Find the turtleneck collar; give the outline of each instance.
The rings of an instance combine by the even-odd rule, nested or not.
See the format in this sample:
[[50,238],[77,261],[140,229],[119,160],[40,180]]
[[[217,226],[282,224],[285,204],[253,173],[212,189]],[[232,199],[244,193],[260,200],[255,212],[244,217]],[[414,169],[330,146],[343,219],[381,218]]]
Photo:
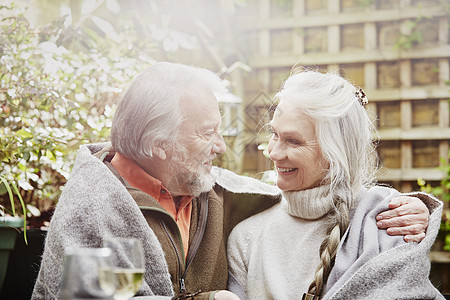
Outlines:
[[320,218],[326,215],[334,206],[330,191],[330,185],[326,184],[318,187],[300,191],[282,192],[283,198],[282,196],[281,204],[282,208],[289,214],[296,217],[312,220]]

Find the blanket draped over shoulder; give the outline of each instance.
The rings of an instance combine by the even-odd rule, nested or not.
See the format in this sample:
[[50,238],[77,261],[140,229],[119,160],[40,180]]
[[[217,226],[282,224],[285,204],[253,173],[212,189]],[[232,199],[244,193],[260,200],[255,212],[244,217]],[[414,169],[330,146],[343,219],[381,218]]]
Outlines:
[[173,292],[168,270],[163,251],[154,233],[149,226],[136,203],[121,183],[101,160],[92,155],[101,146],[89,148],[84,145],[79,152],[69,180],[64,188],[56,208],[45,243],[45,251],[42,259],[41,268],[34,289],[32,299],[60,299],[60,293],[59,286],[62,275],[62,269],[65,249],[72,247],[101,247],[104,237],[135,237],[143,241],[147,273],[138,295],[161,295],[172,296]]
[[402,195],[396,190],[383,187],[373,187],[362,196],[364,200],[360,202],[353,215],[348,229],[342,239],[337,254],[335,264],[330,274],[326,288],[327,292],[323,299],[445,299],[429,281],[430,263],[428,255],[439,230],[443,206],[442,202],[424,193],[417,193],[407,194],[421,199],[427,206],[431,212],[425,239],[418,243],[403,243],[396,238],[385,234],[378,229],[374,220],[377,214],[387,209],[389,201],[393,197]]

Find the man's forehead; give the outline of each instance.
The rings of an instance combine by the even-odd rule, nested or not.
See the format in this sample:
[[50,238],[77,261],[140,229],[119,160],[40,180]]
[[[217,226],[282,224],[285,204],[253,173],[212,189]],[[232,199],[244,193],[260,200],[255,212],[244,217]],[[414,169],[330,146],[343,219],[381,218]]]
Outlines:
[[180,100],[180,105],[187,106],[187,105],[191,105],[196,103],[200,104],[211,101],[218,102],[216,97],[211,89],[204,87],[199,87],[193,88],[189,88],[185,89],[181,95]]
[[201,127],[205,129],[209,129],[219,127],[221,123],[221,119],[219,118],[215,118],[213,119],[212,117],[204,121]]
[[193,105],[181,110],[181,114],[183,118],[182,128],[194,128],[197,130],[204,130],[213,129],[220,126],[221,122],[221,117],[219,109],[217,105],[210,104],[205,106],[197,105]]

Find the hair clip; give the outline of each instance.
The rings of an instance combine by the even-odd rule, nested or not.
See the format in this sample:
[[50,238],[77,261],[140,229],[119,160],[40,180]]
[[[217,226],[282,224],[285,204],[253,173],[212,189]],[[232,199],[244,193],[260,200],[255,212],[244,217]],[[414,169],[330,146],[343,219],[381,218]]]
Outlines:
[[355,92],[355,96],[359,99],[358,100],[362,106],[366,106],[364,105],[368,104],[368,98],[366,96],[365,92],[360,88]]
[[304,293],[302,297],[302,300],[318,300],[319,298],[318,296],[308,293]]

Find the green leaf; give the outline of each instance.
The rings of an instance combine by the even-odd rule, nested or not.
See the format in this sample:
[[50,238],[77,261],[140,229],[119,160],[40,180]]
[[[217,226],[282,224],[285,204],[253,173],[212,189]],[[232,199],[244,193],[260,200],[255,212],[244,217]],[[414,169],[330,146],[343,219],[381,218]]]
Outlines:
[[5,184],[2,182],[1,181],[0,188],[0,196],[5,195],[7,193],[7,189]]
[[21,130],[16,131],[16,135],[17,135],[23,139],[28,138],[32,138],[33,136],[33,134],[23,129],[19,129]]
[[17,164],[17,165],[22,172],[26,172],[27,168],[26,166],[20,163]]
[[442,187],[437,187],[433,188],[433,191],[435,195],[441,195],[445,192],[444,191]]
[[418,178],[417,181],[418,185],[422,188],[424,187],[426,183],[424,179],[420,178]]
[[450,234],[447,234],[445,238],[445,242],[446,246],[450,247]]
[[56,157],[53,151],[49,151],[50,150],[46,151],[46,152],[45,156],[51,160],[53,162],[57,161],[56,160]]
[[40,149],[39,149],[36,154],[37,154],[38,160],[41,158],[42,154],[42,150]]
[[405,22],[405,26],[410,29],[415,28],[413,27],[417,26],[417,23],[411,20],[409,20]]
[[13,186],[14,191],[17,195],[21,204],[23,212],[24,224],[24,239],[27,246],[28,244],[27,240],[26,227],[27,209],[20,192],[14,182],[11,182],[12,188]]
[[29,161],[31,154],[30,156],[30,152],[26,151],[28,152],[24,152],[23,154],[23,158],[27,161]]
[[450,193],[445,193],[447,194],[444,194],[441,196],[443,201],[447,201],[450,202]]
[[7,181],[7,180],[2,177],[0,177],[0,179],[4,185],[9,195],[9,197],[13,214],[14,217],[16,215],[15,210],[15,208],[13,196],[11,189]]

